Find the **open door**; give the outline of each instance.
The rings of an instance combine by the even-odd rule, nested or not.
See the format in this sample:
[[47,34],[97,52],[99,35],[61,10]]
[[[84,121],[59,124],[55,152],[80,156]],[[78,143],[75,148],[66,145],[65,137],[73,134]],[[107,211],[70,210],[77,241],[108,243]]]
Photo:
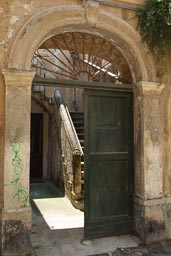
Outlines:
[[37,113],[33,113],[32,115],[31,113],[31,143],[30,150],[31,148],[30,157],[30,177],[31,181],[43,180],[43,167],[42,160],[43,162],[42,143],[43,138],[42,133],[43,128],[42,126],[42,122],[43,118],[42,114]]
[[92,238],[131,233],[133,228],[133,117],[132,94],[131,92],[106,91],[90,90],[85,90],[85,230],[85,238]]

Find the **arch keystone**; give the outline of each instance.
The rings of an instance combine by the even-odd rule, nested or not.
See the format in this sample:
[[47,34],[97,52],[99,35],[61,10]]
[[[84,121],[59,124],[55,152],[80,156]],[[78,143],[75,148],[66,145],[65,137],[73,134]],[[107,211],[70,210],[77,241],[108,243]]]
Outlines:
[[99,11],[99,3],[91,1],[87,1],[85,0],[83,1],[83,5],[85,8],[85,14],[87,22],[92,25],[95,26],[97,25],[97,19]]

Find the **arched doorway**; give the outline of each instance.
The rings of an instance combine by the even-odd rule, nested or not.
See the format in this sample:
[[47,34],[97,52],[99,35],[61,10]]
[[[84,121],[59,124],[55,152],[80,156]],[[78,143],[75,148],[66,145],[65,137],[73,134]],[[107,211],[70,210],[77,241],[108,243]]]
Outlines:
[[[48,92],[47,83],[51,81],[55,87],[55,82],[61,83],[64,103],[68,107],[69,111],[81,114],[80,111],[85,112],[84,125],[78,127],[86,134],[79,135],[79,141],[84,141],[82,157],[84,156],[84,169],[81,168],[81,156],[80,159],[80,168],[75,169],[70,167],[75,165],[74,159],[68,159],[68,151],[71,150],[71,156],[73,153],[72,149],[66,146],[67,140],[74,140],[74,138],[68,138],[69,134],[65,122],[70,122],[71,118],[63,120],[64,124],[64,132],[60,130],[55,135],[61,137],[57,139],[61,146],[61,156],[57,157],[62,162],[53,173],[59,181],[61,176],[65,179],[61,180],[72,203],[74,195],[84,203],[85,213],[85,236],[94,238],[101,236],[117,234],[125,234],[133,231],[133,182],[134,178],[133,149],[133,98],[131,86],[132,78],[129,66],[126,60],[120,52],[113,44],[102,37],[95,34],[73,31],[63,33],[58,34],[45,41],[36,51],[32,60],[32,67],[36,74],[34,82],[37,85],[46,85],[44,89]],[[85,179],[80,180],[80,189],[79,193],[75,193],[75,181],[79,181],[80,176],[85,176]],[[67,88],[62,84],[67,81],[68,86],[74,88]],[[61,135],[66,132],[67,136],[64,139]],[[89,89],[84,88],[83,81]],[[54,88],[52,87],[49,92],[53,93]],[[39,78],[43,78],[39,84]],[[78,131],[74,129],[74,134]],[[66,166],[60,170],[61,166]],[[55,158],[50,161],[54,162]]]
[[[146,235],[144,228],[144,224],[146,220],[146,215],[142,218],[140,212],[146,208],[148,213],[153,207],[143,204],[146,199],[146,194],[155,195],[161,194],[162,186],[162,180],[158,178],[162,168],[156,168],[156,166],[160,167],[160,157],[154,162],[151,150],[149,156],[152,161],[153,178],[156,177],[158,192],[152,185],[154,180],[146,174],[144,169],[148,167],[144,163],[148,154],[143,153],[148,151],[144,150],[146,146],[143,141],[145,132],[144,127],[145,120],[143,118],[144,111],[140,111],[149,99],[146,95],[150,92],[158,95],[162,91],[158,88],[158,84],[148,83],[145,81],[156,81],[155,72],[155,66],[153,60],[140,43],[140,38],[138,34],[131,25],[118,16],[113,15],[101,9],[97,16],[93,16],[91,11],[80,6],[76,7],[70,5],[65,8],[56,6],[50,10],[47,8],[35,13],[30,19],[28,23],[24,25],[16,36],[13,44],[9,51],[9,59],[6,64],[8,70],[4,71],[5,81],[7,87],[11,85],[16,85],[30,86],[33,75],[30,71],[31,64],[31,60],[35,52],[43,42],[55,35],[67,32],[78,31],[98,35],[114,45],[117,48],[128,64],[132,80],[131,81],[133,85],[141,81],[138,85],[141,95],[145,95],[142,103],[138,96],[134,98],[135,106],[135,121],[134,125],[135,129],[135,193],[137,197],[134,204],[134,208],[136,207],[135,229],[143,239]],[[19,138],[24,144],[23,162],[26,163],[25,168],[24,182],[22,184],[28,192],[29,176],[29,171],[28,158],[30,143],[29,138],[29,129],[26,129],[29,123],[29,119],[27,114],[27,122],[20,123],[20,126],[15,123],[12,134],[16,134],[19,129],[25,132],[23,138],[23,133],[19,134]],[[30,211],[28,202],[23,206],[22,202],[17,203],[11,199],[13,208],[20,208],[20,214],[22,222],[27,225],[27,229],[31,228],[26,221],[26,216],[30,221]],[[5,120],[12,119],[13,121],[14,112],[11,107]],[[6,159],[11,157],[10,150],[7,146],[6,155]],[[6,188],[4,193],[4,197],[8,197],[10,189]],[[22,112],[18,106],[19,111],[16,115],[22,119]],[[161,157],[161,149],[157,146],[157,153]],[[6,137],[6,145],[10,144],[11,140]],[[30,107],[30,101],[26,100],[28,110]],[[10,107],[10,103],[6,100],[6,108]],[[9,178],[5,176],[6,183],[9,183]],[[23,100],[26,92],[23,89]],[[4,167],[9,170],[8,164]],[[93,12],[97,12],[96,7]],[[12,192],[15,187],[11,187]],[[10,132],[13,128],[9,127]],[[12,206],[6,205],[7,208]],[[146,182],[148,178],[148,185]],[[158,100],[157,105],[158,108]]]

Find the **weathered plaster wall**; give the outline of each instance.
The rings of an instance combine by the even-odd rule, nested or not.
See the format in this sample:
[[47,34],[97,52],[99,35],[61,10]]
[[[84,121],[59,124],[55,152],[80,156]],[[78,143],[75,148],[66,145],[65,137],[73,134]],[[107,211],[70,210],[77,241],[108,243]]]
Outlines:
[[2,256],[6,250],[10,253],[19,253],[19,250],[24,251],[28,254],[30,250],[29,231],[31,227],[31,214],[29,204],[29,170],[30,148],[30,122],[31,100],[31,84],[34,74],[31,72],[11,72],[3,72],[6,86],[5,87],[5,126],[4,139],[5,143],[4,152],[5,152],[4,159],[4,169],[3,192],[3,197],[4,201],[1,211],[2,216],[1,221],[2,226],[0,235],[1,239],[1,244],[2,250],[1,254]]
[[[6,59],[9,53],[8,51],[12,44],[19,30],[36,12],[52,7],[59,5],[60,7],[61,3],[64,6],[68,4],[68,0],[62,1],[56,1],[52,0],[48,1],[43,0],[43,1],[36,0],[32,1],[28,0],[24,0],[4,1],[2,0],[0,3],[0,28],[1,32],[0,39],[0,66],[3,67],[8,60]],[[72,2],[71,1],[70,5],[80,4],[80,0]]]
[[[164,78],[165,88],[162,93],[160,102],[161,106],[161,115],[162,125],[163,145],[163,164],[164,186],[164,194],[169,196],[170,198],[171,192],[171,144],[171,76],[170,69],[169,65],[165,67],[167,68],[167,72]],[[163,64],[166,65],[165,63]]]
[[4,118],[5,112],[4,114],[5,102],[5,96],[4,85],[4,81],[1,73],[0,78],[0,99],[1,97],[0,104],[0,146],[1,144],[0,151],[0,184],[0,208],[4,207],[3,206],[3,199],[4,175],[4,142]]

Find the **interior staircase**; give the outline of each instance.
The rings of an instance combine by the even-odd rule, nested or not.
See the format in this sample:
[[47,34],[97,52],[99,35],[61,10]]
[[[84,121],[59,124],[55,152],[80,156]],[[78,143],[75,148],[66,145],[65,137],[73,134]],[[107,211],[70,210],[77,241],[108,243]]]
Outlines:
[[[79,140],[83,151],[84,153],[84,113],[82,112],[70,112],[71,117]],[[82,190],[81,192],[84,196],[84,156],[83,154],[81,161],[81,178]]]

